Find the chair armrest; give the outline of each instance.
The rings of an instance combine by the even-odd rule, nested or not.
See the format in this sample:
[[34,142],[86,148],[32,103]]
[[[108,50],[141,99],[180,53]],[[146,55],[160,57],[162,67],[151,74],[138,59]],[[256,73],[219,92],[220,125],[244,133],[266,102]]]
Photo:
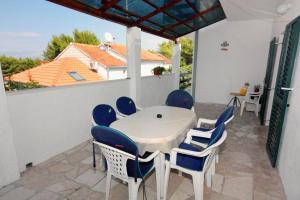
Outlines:
[[182,154],[190,156],[199,157],[204,157],[210,154],[211,152],[211,150],[210,149],[206,149],[203,151],[199,152],[193,151],[177,148],[173,148],[171,151],[170,160],[170,162],[175,164],[177,159],[177,153]]
[[191,129],[190,129],[187,134],[185,141],[185,142],[189,144],[190,142],[191,144],[192,138],[193,136],[206,138],[210,138],[212,133],[214,130],[214,129],[207,131],[204,132],[202,131]]
[[206,124],[213,125],[217,122],[217,119],[214,120],[202,118],[199,118],[198,120],[197,127],[200,128],[202,123]]
[[160,151],[156,151],[150,155],[146,158],[139,158],[139,161],[142,162],[149,162],[159,155]]
[[136,106],[137,111],[142,111],[144,109],[142,107],[138,106]]
[[119,112],[117,112],[116,117],[117,119],[121,119],[127,116],[128,115],[123,114]]
[[92,124],[93,128],[94,126],[98,126],[98,125],[92,118]]

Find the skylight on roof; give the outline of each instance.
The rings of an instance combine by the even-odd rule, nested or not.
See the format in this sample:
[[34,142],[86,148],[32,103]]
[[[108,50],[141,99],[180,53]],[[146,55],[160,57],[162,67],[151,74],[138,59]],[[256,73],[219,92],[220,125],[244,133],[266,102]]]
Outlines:
[[86,79],[84,78],[76,72],[74,71],[68,73],[73,79],[77,81],[82,81]]

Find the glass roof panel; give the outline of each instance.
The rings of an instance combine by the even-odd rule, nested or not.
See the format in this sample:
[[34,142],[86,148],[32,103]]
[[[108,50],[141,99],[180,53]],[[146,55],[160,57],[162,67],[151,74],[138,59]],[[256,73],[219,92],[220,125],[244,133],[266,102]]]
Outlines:
[[196,12],[184,1],[182,1],[176,4],[172,7],[166,10],[166,12],[180,19],[187,18],[188,18],[196,14]]
[[75,0],[81,3],[85,4],[93,8],[99,9],[102,5],[102,1],[100,0]]
[[139,16],[143,16],[147,15],[152,12],[155,11],[155,8],[154,8],[148,4],[141,0],[121,0],[121,1],[117,3],[117,4],[126,10]]
[[148,18],[152,21],[153,21],[158,24],[163,25],[161,26],[166,27],[174,24],[178,22],[174,19],[163,13],[159,13],[153,16],[154,17]]
[[226,17],[219,0],[108,0],[72,0],[74,1],[66,0],[47,0],[99,18],[108,20],[130,27],[135,26],[140,27],[143,31],[174,40],[178,37],[180,37],[194,30],[196,30],[226,18]]

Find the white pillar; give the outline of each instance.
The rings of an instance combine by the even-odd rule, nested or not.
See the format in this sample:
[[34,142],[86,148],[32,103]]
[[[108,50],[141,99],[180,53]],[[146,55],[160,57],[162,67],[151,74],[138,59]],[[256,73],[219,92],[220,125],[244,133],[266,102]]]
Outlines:
[[197,75],[197,69],[199,66],[199,61],[198,59],[200,55],[199,40],[199,30],[194,32],[194,44],[193,57],[192,74],[192,95],[195,99],[196,95],[196,91]]
[[0,188],[3,186],[8,184],[18,179],[19,177],[19,171],[18,167],[16,151],[13,139],[13,131],[10,122],[7,104],[7,100],[4,88],[2,76],[1,65],[0,66]]
[[128,74],[128,78],[130,78],[130,86],[129,90],[131,98],[135,101],[137,105],[141,105],[141,29],[136,27],[130,27],[132,28],[127,28],[127,39],[126,37],[127,43],[127,56]]
[[174,75],[175,76],[174,81],[174,89],[179,89],[180,73],[180,66],[181,50],[181,45],[178,40],[177,42],[174,43],[172,57],[172,72]]

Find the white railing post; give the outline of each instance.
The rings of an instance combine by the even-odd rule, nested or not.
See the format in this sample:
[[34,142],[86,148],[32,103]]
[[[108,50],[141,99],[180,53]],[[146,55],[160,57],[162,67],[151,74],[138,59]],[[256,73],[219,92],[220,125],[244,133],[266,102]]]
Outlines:
[[195,99],[196,95],[196,91],[197,75],[197,70],[199,63],[198,64],[198,59],[200,55],[199,40],[199,30],[194,32],[194,45],[193,56],[192,73],[192,79],[191,83],[192,89],[192,95]]
[[174,81],[174,89],[179,89],[180,75],[180,66],[181,50],[181,45],[178,40],[174,43],[172,57],[172,72],[174,75],[175,76]]
[[0,65],[0,188],[3,186],[8,184],[18,179],[19,177],[19,172],[17,159],[16,150],[14,143],[13,136],[13,130],[11,125],[10,122],[8,110],[7,100],[4,87],[4,82],[2,76],[1,63]]
[[132,28],[127,28],[127,35],[126,39],[127,43],[127,60],[128,70],[127,75],[128,73],[128,78],[130,78],[129,90],[131,98],[133,98],[137,105],[141,105],[141,29],[136,27],[130,27]]

